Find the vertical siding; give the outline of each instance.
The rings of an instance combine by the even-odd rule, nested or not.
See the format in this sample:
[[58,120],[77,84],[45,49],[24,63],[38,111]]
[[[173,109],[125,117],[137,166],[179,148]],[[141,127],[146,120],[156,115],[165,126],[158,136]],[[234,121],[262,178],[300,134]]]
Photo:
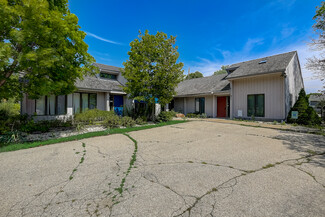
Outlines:
[[195,97],[187,97],[186,100],[186,107],[187,105],[186,112],[189,113],[194,113],[195,111]]
[[205,96],[205,112],[208,117],[213,117],[213,97],[212,95],[210,96]]
[[284,93],[284,78],[279,74],[268,75],[252,77],[253,78],[245,78],[232,81],[233,101],[233,116],[237,118],[238,110],[242,110],[243,114],[243,117],[247,117],[247,95],[252,94],[265,94],[265,119],[285,119]]
[[184,112],[184,108],[183,107],[184,103],[183,98],[174,98],[174,110],[177,112],[183,113]]
[[285,105],[286,114],[287,116],[290,109],[295,103],[298,98],[299,93],[302,88],[304,88],[304,85],[300,67],[298,58],[297,53],[290,62],[286,70],[285,91],[285,99],[286,107]]
[[97,95],[97,109],[102,110],[106,110],[106,106],[105,93],[101,92],[98,92]]

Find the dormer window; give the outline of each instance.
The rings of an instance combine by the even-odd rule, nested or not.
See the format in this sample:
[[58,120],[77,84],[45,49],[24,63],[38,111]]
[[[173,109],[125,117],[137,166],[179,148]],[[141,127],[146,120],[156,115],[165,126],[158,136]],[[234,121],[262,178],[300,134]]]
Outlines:
[[259,62],[259,64],[263,64],[267,62],[267,60],[263,60]]
[[101,71],[100,76],[101,78],[110,79],[116,80],[117,79],[117,75],[110,74],[106,73],[102,73]]

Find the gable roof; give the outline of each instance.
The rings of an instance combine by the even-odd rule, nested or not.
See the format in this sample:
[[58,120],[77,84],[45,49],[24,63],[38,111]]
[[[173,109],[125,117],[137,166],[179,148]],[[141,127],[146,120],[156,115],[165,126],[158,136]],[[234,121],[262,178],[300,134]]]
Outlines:
[[[227,77],[227,79],[231,79],[236,78],[263,74],[279,72],[284,72],[286,69],[289,63],[296,54],[296,50],[291,52],[285,53],[266,57],[248,61],[238,63],[230,65],[227,69],[227,71],[231,72]],[[259,63],[263,61],[267,61],[264,63]],[[232,72],[230,71],[235,70]]]
[[230,88],[230,83],[224,78],[228,75],[224,74],[219,74],[221,75],[214,75],[206,77],[199,78],[186,80],[179,83],[176,89],[176,97],[178,96],[193,95],[199,95],[204,94],[211,95],[212,93],[221,92],[229,92]]
[[[77,80],[75,84],[78,89],[85,89],[90,90],[107,92],[110,91],[114,91],[123,92],[122,86],[123,86],[119,81],[111,79],[106,79],[102,78],[101,79],[99,75],[96,75],[92,76],[85,76],[83,80],[77,79]],[[96,66],[102,71],[114,74],[119,74],[121,68],[98,63],[94,63],[95,67]]]
[[119,71],[123,69],[123,68],[112,66],[98,63],[94,63],[93,65],[98,67],[101,70],[99,71],[109,72],[114,74],[118,74],[121,72]]
[[325,94],[318,95],[317,93],[317,95],[311,94],[309,97],[309,101],[321,101],[325,100]]
[[98,90],[100,90],[104,92],[113,91],[123,91],[122,88],[122,84],[120,83],[116,80],[108,79],[104,79],[94,76],[85,76],[83,80],[77,79],[76,83],[75,84],[78,89]]

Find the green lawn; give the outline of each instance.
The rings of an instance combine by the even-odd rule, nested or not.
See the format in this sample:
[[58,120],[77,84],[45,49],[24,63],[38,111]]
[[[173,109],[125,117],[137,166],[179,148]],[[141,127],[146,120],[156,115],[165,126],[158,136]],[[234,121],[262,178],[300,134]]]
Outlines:
[[185,121],[187,120],[171,120],[173,121],[159,123],[154,125],[148,125],[136,127],[124,128],[116,128],[110,129],[103,131],[93,132],[77,135],[62,138],[50,139],[51,140],[33,142],[16,144],[11,144],[6,146],[0,147],[0,152],[6,152],[18,150],[31,148],[41,146],[58,143],[72,141],[77,140],[94,137],[101,136],[103,136],[111,134],[121,134],[129,132],[142,130],[154,128],[164,126],[187,122]]

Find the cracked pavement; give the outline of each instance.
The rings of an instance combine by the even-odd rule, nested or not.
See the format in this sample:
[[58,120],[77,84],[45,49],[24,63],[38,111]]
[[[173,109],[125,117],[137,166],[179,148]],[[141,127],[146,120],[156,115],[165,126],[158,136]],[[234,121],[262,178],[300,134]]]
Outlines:
[[231,124],[198,121],[121,134],[98,137],[0,154],[1,167],[0,172],[0,216],[264,216],[325,216],[325,136],[288,132],[271,129],[249,127]]

